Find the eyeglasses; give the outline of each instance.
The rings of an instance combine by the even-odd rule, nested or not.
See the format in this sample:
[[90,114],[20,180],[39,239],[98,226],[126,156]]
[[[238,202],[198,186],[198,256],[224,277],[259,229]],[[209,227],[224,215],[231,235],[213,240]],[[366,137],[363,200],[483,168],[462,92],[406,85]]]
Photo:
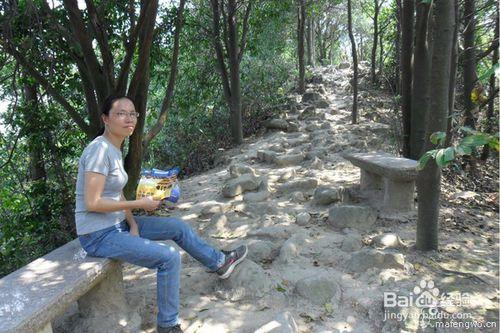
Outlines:
[[122,118],[122,119],[128,116],[129,118],[136,119],[138,118],[140,114],[137,112],[118,112],[114,113],[120,118]]

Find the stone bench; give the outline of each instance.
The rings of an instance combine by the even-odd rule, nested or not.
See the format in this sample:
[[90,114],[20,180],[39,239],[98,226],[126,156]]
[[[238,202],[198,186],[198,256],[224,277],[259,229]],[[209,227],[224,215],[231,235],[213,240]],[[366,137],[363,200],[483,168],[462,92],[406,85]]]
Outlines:
[[414,209],[414,196],[415,180],[417,176],[417,161],[404,158],[396,157],[386,153],[352,153],[350,154],[343,154],[342,157],[361,169],[361,173],[360,186],[362,191],[370,192],[376,196],[381,197],[383,192],[383,202],[382,209],[386,211],[408,211]]
[[51,333],[53,320],[61,315],[68,306],[77,301],[79,311],[78,332],[132,332],[137,331],[140,325],[140,316],[129,311],[125,297],[123,285],[122,266],[120,262],[108,259],[87,256],[85,251],[81,247],[79,241],[76,239],[0,279],[0,333],[29,333],[33,332],[42,333]]

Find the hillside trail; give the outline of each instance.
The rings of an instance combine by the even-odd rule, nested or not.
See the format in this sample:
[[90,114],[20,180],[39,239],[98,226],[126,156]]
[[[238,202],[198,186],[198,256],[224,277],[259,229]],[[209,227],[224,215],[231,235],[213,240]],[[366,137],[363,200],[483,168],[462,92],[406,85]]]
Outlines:
[[[397,154],[396,133],[398,121],[391,96],[368,87],[368,68],[361,68],[360,115],[358,125],[351,124],[350,68],[345,64],[338,67],[324,67],[315,69],[305,95],[292,95],[279,119],[269,120],[265,134],[247,138],[243,144],[225,152],[220,166],[180,182],[184,197],[167,215],[179,217],[191,225],[208,242],[222,249],[230,249],[242,244],[248,244],[249,254],[227,281],[219,279],[182,250],[180,326],[188,333],[263,332],[463,332],[466,324],[471,332],[498,332],[498,213],[494,211],[465,212],[456,206],[442,208],[440,225],[440,250],[425,253],[415,250],[416,213],[386,214],[368,203],[358,189],[360,170],[341,157],[341,153],[379,151]],[[156,312],[156,271],[126,264],[123,270],[128,302],[140,310],[143,321],[142,332],[155,332]],[[439,309],[442,319],[426,320],[426,309],[411,301],[429,295],[454,302],[442,303]],[[352,228],[341,228],[329,217],[331,208],[345,205],[355,207],[348,218],[356,221]],[[479,232],[461,231],[448,226],[453,217],[459,215],[483,226]],[[54,332],[71,332],[76,314],[67,313],[56,326]],[[384,291],[401,301],[395,307],[384,303]],[[237,182],[246,190],[234,196]],[[497,328],[473,327],[492,322]],[[375,215],[374,224],[366,215]]]

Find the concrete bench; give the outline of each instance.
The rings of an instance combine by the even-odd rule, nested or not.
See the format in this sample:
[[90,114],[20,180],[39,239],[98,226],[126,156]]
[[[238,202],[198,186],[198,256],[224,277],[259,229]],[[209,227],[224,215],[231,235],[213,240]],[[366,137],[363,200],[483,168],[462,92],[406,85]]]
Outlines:
[[140,325],[139,315],[130,311],[126,302],[123,285],[122,266],[120,262],[103,258],[89,257],[81,247],[79,241],[76,239],[72,241],[10,274],[0,279],[0,333],[29,333],[33,332],[42,333],[52,333],[52,321],[62,314],[67,307],[76,301],[80,312],[78,331],[85,332],[137,332]]
[[366,191],[381,197],[383,192],[383,200],[382,209],[386,211],[408,211],[414,209],[414,196],[415,180],[417,176],[417,161],[404,158],[396,157],[386,153],[352,153],[341,155],[347,160],[361,169],[361,175],[360,186],[362,191]]

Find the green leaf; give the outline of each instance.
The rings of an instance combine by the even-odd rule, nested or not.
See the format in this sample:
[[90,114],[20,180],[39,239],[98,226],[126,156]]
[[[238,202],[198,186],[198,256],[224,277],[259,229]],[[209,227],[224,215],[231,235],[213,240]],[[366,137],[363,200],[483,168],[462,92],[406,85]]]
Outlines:
[[489,139],[487,135],[483,133],[479,133],[477,134],[468,136],[462,139],[460,143],[461,145],[465,145],[473,147],[481,146],[485,145],[489,143]]
[[435,145],[439,143],[439,145],[443,145],[446,138],[446,133],[444,132],[436,132],[430,135],[430,141]]
[[472,152],[472,150],[470,146],[458,145],[455,149],[455,153],[457,156],[470,155]]
[[425,153],[424,153],[418,161],[416,169],[419,171],[423,170],[425,167],[430,158],[434,157],[436,150],[431,150]]
[[444,158],[444,149],[439,149],[436,154],[435,159],[437,165],[442,168],[442,167],[446,166],[446,162]]
[[326,313],[328,314],[332,314],[333,312],[333,305],[330,303],[325,303],[324,305]]
[[444,159],[446,162],[450,162],[454,160],[455,156],[455,149],[453,147],[449,147],[444,150]]
[[489,141],[488,146],[492,149],[493,149],[497,151],[499,151],[500,147],[499,139],[497,138],[493,138]]

